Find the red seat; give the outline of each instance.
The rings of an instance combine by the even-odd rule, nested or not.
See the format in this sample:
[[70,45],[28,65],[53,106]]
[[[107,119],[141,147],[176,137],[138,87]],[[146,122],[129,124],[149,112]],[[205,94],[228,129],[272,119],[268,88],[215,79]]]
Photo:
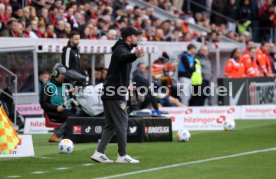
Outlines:
[[51,128],[58,128],[63,124],[61,123],[56,123],[51,121],[46,113],[44,113],[45,121],[45,126]]

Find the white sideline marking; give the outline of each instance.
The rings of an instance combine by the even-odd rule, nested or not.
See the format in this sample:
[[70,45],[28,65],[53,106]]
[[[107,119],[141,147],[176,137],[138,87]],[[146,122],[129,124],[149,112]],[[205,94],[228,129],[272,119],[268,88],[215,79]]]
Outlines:
[[43,174],[49,172],[47,171],[34,171],[36,172],[32,172],[32,174]]
[[250,155],[258,153],[262,153],[276,150],[276,146],[275,148],[271,148],[259,150],[252,151],[239,153],[235,154],[228,155],[224,156],[209,158],[210,159],[205,159],[193,161],[181,163],[169,165],[153,168],[142,170],[141,170],[130,172],[119,174],[108,176],[96,178],[94,179],[106,179],[122,177],[126,176],[133,175],[137,174],[150,172],[157,171],[165,169],[173,168],[183,166],[194,164],[198,164],[207,162],[212,161],[220,160],[229,158],[233,158],[243,156]]
[[7,176],[7,178],[21,178],[21,176]]
[[82,166],[91,166],[95,164],[90,163],[85,163],[87,164],[82,164]]
[[54,169],[57,170],[64,170],[71,169],[66,167],[61,167],[59,168]]

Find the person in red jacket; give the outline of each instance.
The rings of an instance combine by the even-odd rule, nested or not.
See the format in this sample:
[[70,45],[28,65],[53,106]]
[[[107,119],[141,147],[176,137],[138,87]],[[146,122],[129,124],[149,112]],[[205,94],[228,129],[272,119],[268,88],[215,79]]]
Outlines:
[[268,42],[264,42],[260,45],[262,46],[257,50],[256,59],[258,65],[260,66],[261,70],[261,76],[269,76],[273,73],[272,72],[271,66],[270,59],[267,53],[268,53],[269,44]]
[[245,73],[247,77],[258,77],[260,75],[259,68],[256,61],[256,51],[257,51],[255,47],[251,47],[253,48],[248,49],[248,54],[246,54],[242,57],[241,61],[243,64],[245,69]]
[[244,68],[244,67],[243,63],[239,62],[241,61],[241,53],[240,49],[236,48],[232,51],[231,56],[231,57],[226,63],[226,65],[224,69],[224,73],[225,77],[230,78],[240,78],[245,77]]

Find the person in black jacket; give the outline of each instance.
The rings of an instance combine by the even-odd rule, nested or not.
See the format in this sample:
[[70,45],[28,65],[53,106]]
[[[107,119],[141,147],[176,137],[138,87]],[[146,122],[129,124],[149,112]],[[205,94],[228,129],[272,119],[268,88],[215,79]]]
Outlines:
[[[213,0],[212,3],[211,7],[212,11],[217,12],[221,14],[225,14],[225,9],[226,5],[225,0]],[[211,25],[212,24],[216,24],[214,25],[221,26],[222,24],[226,24],[226,20],[225,18],[213,13],[211,13],[210,18]]]
[[225,15],[233,20],[233,21],[228,20],[228,29],[234,32],[236,32],[236,22],[238,19],[238,15],[239,11],[238,6],[236,0],[228,0],[227,3],[227,7],[225,9]]
[[261,14],[261,18],[260,27],[261,25],[260,34],[261,40],[267,42],[271,40],[272,40],[271,34],[271,30],[272,32],[274,28],[274,21],[276,17],[276,14],[274,12],[274,5],[270,5],[267,9],[266,11]]
[[239,8],[239,12],[238,17],[239,21],[238,30],[239,33],[244,33],[242,32],[248,31],[248,29],[252,22],[252,10],[251,5],[252,7],[250,0],[242,0]]
[[81,74],[86,75],[85,71],[84,70],[81,66],[80,61],[80,55],[78,47],[80,39],[80,35],[78,32],[74,31],[72,31],[69,36],[69,41],[67,46],[63,48],[62,57],[62,63],[67,69],[71,69],[76,71]]
[[[115,163],[138,163],[140,162],[127,155],[126,151],[127,135],[128,120],[127,107],[126,97],[130,80],[130,74],[133,62],[138,58],[144,56],[144,50],[137,47],[138,40],[138,36],[143,34],[132,27],[126,27],[121,30],[121,37],[112,48],[112,55],[106,79],[104,83],[102,99],[104,108],[105,122],[105,126],[98,148],[90,158],[96,161],[103,163],[113,163],[104,153],[107,145],[116,132],[117,137],[118,147],[118,157]],[[131,53],[131,50],[136,47],[135,53]]]

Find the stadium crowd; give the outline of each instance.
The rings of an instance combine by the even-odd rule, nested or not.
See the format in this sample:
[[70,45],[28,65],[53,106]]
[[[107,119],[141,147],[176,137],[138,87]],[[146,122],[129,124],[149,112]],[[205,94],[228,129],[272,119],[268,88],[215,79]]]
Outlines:
[[[90,39],[113,40],[117,39],[120,35],[120,29],[127,26],[132,25],[138,29],[143,30],[143,34],[142,39],[148,41],[191,41],[192,39],[187,25],[181,20],[174,22],[168,20],[162,22],[157,18],[152,15],[154,10],[152,7],[144,8],[129,5],[127,0],[113,0],[73,1],[63,1],[59,0],[55,1],[48,0],[44,1],[28,1],[28,5],[22,8],[22,4],[18,1],[4,0],[0,2],[0,22],[1,36],[10,37],[43,38],[67,38],[69,33],[74,30],[80,33],[82,39]],[[171,29],[171,25],[175,25],[175,28]]]
[[[176,21],[167,20],[163,21],[153,15],[154,9],[153,7],[142,8],[138,6],[133,6],[128,3],[128,0],[94,0],[90,1],[84,0],[27,0],[27,7],[22,7],[22,0],[0,0],[0,35],[7,37],[46,38],[66,38],[71,31],[75,30],[81,33],[81,39],[91,39],[114,40],[120,36],[120,28],[131,25],[143,31],[142,39],[146,41],[184,41],[188,42],[193,41],[208,41],[217,42],[221,41],[223,35],[237,41],[244,42],[248,40],[252,37],[254,41],[271,40],[270,30],[274,28],[276,24],[274,7],[275,1],[269,0],[263,0],[259,1],[253,0],[242,0],[238,1],[234,0],[204,0],[196,1],[196,4],[180,0],[145,0],[179,17]],[[189,23],[196,24],[211,30],[208,34],[204,32],[199,34],[189,29]],[[221,14],[214,14],[207,10],[210,9]],[[208,8],[202,8],[203,6]]]
[[275,10],[276,0],[196,0],[198,1],[190,0],[144,0],[151,4],[159,7],[177,16],[181,19],[188,19],[188,22],[202,26],[211,30],[213,34],[209,36],[216,40],[220,39],[216,36],[225,35],[231,39],[238,41],[245,42],[251,37],[255,42],[268,41],[272,39],[271,31],[274,31],[276,25],[275,16]]

